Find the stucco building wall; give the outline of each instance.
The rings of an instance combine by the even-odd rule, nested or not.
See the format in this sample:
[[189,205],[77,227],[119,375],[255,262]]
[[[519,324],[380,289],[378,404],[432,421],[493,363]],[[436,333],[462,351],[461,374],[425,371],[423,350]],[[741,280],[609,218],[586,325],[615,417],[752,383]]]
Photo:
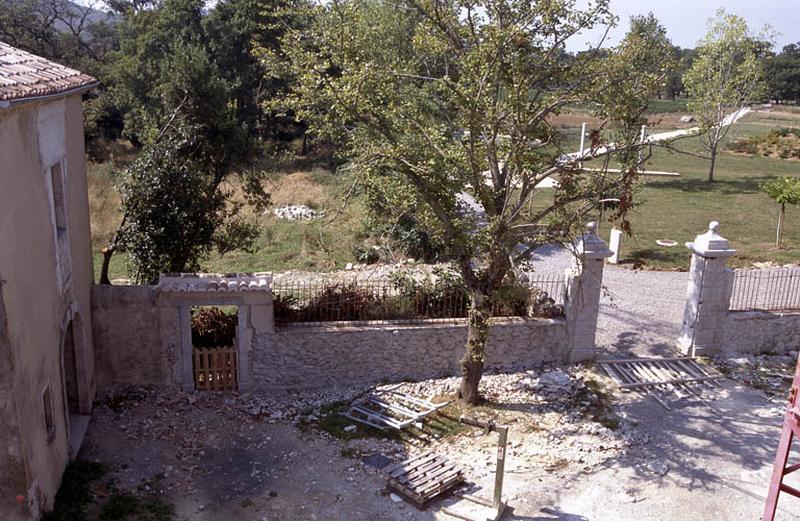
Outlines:
[[93,289],[93,328],[98,387],[102,389],[120,385],[143,385],[170,386],[174,359],[171,353],[162,351],[160,335],[161,324],[159,311],[156,306],[154,289],[150,286],[127,286],[99,285]]
[[[25,466],[26,488],[0,498],[0,519],[37,517],[41,509],[50,509],[69,455],[66,394],[63,390],[62,363],[62,332],[71,318],[83,324],[76,361],[80,375],[80,398],[83,411],[88,413],[94,393],[90,303],[93,267],[91,254],[81,106],[81,95],[76,95],[47,102],[31,102],[0,111],[0,207],[8,218],[0,219],[0,269],[6,313],[8,351],[13,364],[11,391],[15,405],[20,450]],[[57,162],[63,162],[67,181],[64,197],[72,267],[70,282],[64,285],[59,283],[53,222],[54,217],[50,193],[50,168]],[[53,435],[49,437],[45,427],[42,395],[48,385],[51,389],[55,427]],[[14,499],[18,495],[24,495],[28,511],[21,515]]]

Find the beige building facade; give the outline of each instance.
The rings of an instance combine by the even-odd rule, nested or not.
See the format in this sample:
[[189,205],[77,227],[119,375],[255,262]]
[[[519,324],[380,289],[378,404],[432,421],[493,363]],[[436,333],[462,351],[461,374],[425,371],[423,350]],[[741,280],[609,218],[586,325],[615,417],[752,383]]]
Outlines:
[[93,78],[19,50],[0,42],[0,414],[0,520],[38,519],[44,511],[51,509],[67,462],[76,455],[88,424],[95,388],[90,299],[93,276],[87,194],[81,95],[97,83]]

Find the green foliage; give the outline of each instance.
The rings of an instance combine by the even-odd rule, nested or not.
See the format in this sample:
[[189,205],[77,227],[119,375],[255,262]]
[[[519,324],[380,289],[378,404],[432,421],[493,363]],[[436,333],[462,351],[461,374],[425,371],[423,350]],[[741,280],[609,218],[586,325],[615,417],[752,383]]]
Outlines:
[[800,42],[783,47],[782,52],[768,59],[766,65],[766,75],[768,86],[768,94],[771,99],[780,100],[791,100],[795,102],[800,102]]
[[734,125],[723,126],[724,118],[758,100],[766,91],[763,67],[764,58],[771,45],[766,29],[761,35],[751,35],[745,21],[739,16],[728,14],[721,8],[712,22],[708,33],[697,47],[697,54],[690,69],[684,74],[683,81],[690,96],[688,107],[701,126],[701,143],[711,154],[711,162],[708,179],[713,182],[715,160],[718,148]]
[[210,144],[203,141],[203,135],[192,131],[190,127],[181,127],[162,136],[161,140],[146,146],[128,168],[120,190],[125,220],[121,229],[120,242],[129,253],[129,272],[138,283],[155,283],[160,273],[172,273],[198,270],[200,261],[214,248],[221,252],[249,247],[257,233],[256,224],[240,217],[241,203],[229,202],[228,193],[219,188],[223,177],[214,167],[215,151],[209,151]]
[[[500,286],[510,268],[509,256],[520,241],[532,245],[565,237],[564,230],[577,225],[577,203],[592,200],[598,193],[593,177],[561,172],[561,186],[533,223],[522,223],[520,209],[525,206],[537,181],[559,170],[560,146],[565,137],[547,123],[547,118],[569,103],[591,102],[610,130],[604,136],[626,144],[636,142],[647,99],[664,79],[670,48],[663,30],[651,16],[635,20],[630,35],[613,51],[585,53],[565,62],[562,35],[613,22],[605,0],[580,11],[571,1],[519,3],[500,0],[431,2],[351,0],[308,7],[310,27],[302,33],[289,31],[284,39],[284,50],[298,82],[289,101],[317,134],[337,141],[344,156],[351,158],[368,191],[379,193],[381,207],[392,208],[391,216],[412,215],[415,225],[440,242],[448,258],[455,260],[469,289],[489,294]],[[464,194],[478,203],[486,213],[478,217],[467,211]],[[633,184],[633,176],[622,175],[614,181],[624,191]],[[615,158],[626,166],[636,161],[636,155],[625,152]],[[642,81],[628,81],[633,75]]]
[[110,497],[108,501],[102,507],[99,517],[100,521],[172,521],[175,517],[175,509],[173,505],[165,502],[159,498],[149,497],[145,498],[129,494],[117,493]]
[[92,501],[90,490],[91,483],[101,478],[106,472],[105,466],[99,463],[78,459],[71,462],[67,467],[62,478],[62,483],[56,495],[54,508],[52,512],[44,514],[43,521],[84,521],[86,517],[86,508]]
[[191,325],[192,339],[192,345],[196,347],[232,347],[235,337],[238,320],[236,309],[224,310],[218,307],[202,307],[192,309]]
[[762,191],[768,195],[777,203],[783,205],[796,205],[800,204],[800,178],[790,177],[782,177],[768,181],[762,185]]

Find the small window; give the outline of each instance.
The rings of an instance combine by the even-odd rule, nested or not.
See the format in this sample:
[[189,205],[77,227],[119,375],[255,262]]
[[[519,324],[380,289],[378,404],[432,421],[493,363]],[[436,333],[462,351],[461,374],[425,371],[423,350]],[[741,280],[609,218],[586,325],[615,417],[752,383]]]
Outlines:
[[53,441],[55,434],[55,428],[54,411],[52,397],[51,387],[48,385],[44,391],[42,396],[43,404],[44,420],[47,439],[48,442]]
[[66,219],[65,192],[65,187],[62,162],[59,162],[51,167],[51,178],[53,190],[53,198],[55,218],[56,230],[59,237],[66,232],[67,228]]
[[57,267],[60,286],[63,290],[70,279],[72,272],[68,227],[67,204],[67,181],[65,173],[65,161],[59,161],[50,168],[51,200],[55,229],[54,228]]

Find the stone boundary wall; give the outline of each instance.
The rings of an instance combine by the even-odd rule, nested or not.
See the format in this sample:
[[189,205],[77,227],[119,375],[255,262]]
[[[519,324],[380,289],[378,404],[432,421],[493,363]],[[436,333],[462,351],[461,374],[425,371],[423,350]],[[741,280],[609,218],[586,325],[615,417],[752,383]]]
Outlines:
[[786,353],[790,351],[800,351],[800,313],[787,313],[756,311],[733,311],[726,314],[723,320],[720,347],[721,353]]
[[98,389],[127,385],[145,385],[168,386],[174,382],[172,376],[177,358],[174,350],[164,352],[161,336],[161,314],[156,304],[156,289],[151,286],[129,286],[95,285],[92,296],[93,330],[95,341],[96,372]]
[[[256,334],[251,354],[254,387],[269,388],[314,388],[343,383],[374,383],[390,381],[417,380],[459,374],[459,360],[463,356],[467,333],[466,323],[449,323],[435,322],[410,324],[385,322],[379,324],[357,325],[334,324],[307,326],[295,325],[279,328],[274,333]],[[566,322],[562,319],[503,319],[492,325],[487,346],[487,369],[506,370],[527,368],[543,362],[563,362],[567,356]]]
[[[94,286],[92,297],[93,324],[98,389],[131,384],[178,388],[188,391],[194,389],[190,318],[192,306],[226,305],[238,307],[238,322],[236,338],[238,390],[323,387],[342,382],[372,383],[457,375],[467,336],[467,322],[422,321],[413,323],[404,321],[359,325],[351,323],[297,324],[275,329],[270,273],[248,274],[162,274],[158,286]],[[512,318],[495,320],[488,340],[486,370],[510,370],[530,367],[543,362],[572,363],[596,358],[595,337],[604,261],[611,253],[597,236],[595,223],[591,223],[574,247],[580,256],[565,274],[567,289],[564,319]]]

